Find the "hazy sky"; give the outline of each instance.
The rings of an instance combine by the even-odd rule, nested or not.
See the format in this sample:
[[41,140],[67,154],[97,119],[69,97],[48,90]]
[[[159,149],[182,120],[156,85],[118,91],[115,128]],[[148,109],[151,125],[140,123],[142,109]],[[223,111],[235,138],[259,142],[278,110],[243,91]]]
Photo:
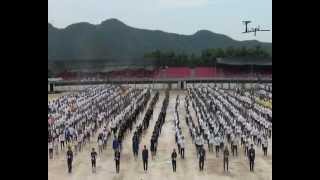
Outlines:
[[62,28],[74,23],[81,22],[88,22],[94,24],[98,24],[107,19],[114,18],[118,19],[128,25],[137,28],[157,30],[161,30],[174,33],[189,35],[194,34],[197,30],[205,29],[217,33],[225,34],[236,40],[248,40],[255,39],[261,41],[272,42],[272,32],[257,32],[256,38],[253,33],[247,34],[240,33],[245,30],[241,20],[249,20],[254,21],[248,26],[255,26],[259,25],[262,28],[272,29],[272,0],[48,0],[48,22],[52,23],[55,27]]

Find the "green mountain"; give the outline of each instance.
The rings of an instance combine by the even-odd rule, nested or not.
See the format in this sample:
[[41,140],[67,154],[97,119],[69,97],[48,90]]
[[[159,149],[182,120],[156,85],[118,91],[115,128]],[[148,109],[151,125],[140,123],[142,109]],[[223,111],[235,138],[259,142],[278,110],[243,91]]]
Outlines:
[[203,50],[209,48],[225,48],[231,46],[236,47],[240,47],[244,46],[249,47],[253,47],[259,45],[272,54],[272,43],[265,43],[253,40],[251,41],[236,41],[225,35],[215,33],[205,30],[201,30],[192,35],[183,35],[165,32],[157,30],[147,30],[134,28],[127,25],[116,19],[109,19],[98,25],[94,25],[87,23],[79,23],[73,24],[65,28],[61,29],[56,28],[49,23],[48,24],[48,61],[62,60],[69,61],[83,60],[88,61],[103,60],[107,60],[115,62],[125,62],[142,59],[145,53],[154,51],[158,49],[164,51],[170,51],[192,53],[198,54]]

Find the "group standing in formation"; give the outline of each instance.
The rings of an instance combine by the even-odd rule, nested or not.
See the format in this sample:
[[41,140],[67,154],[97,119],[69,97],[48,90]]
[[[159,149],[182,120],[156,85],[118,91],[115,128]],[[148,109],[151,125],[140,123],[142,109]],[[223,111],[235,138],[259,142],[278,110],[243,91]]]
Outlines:
[[137,159],[139,150],[139,145],[141,140],[142,134],[149,126],[150,121],[153,116],[154,107],[157,102],[159,98],[159,92],[157,91],[150,104],[148,108],[142,121],[142,123],[137,126],[132,139],[132,144],[133,154],[135,158],[136,159]]
[[[255,150],[253,146],[262,147],[265,156],[267,156],[267,152],[268,142],[271,137],[272,113],[270,109],[266,108],[255,102],[255,98],[262,98],[253,91],[243,89],[227,90],[217,87],[203,86],[199,88],[188,88],[188,94],[186,97],[186,103],[185,105],[187,113],[186,122],[189,128],[189,131],[197,150],[197,155],[199,158],[199,169],[202,170],[203,162],[204,158],[202,154],[205,154],[203,150],[204,145],[206,142],[210,153],[215,145],[216,157],[219,157],[219,152],[223,152],[223,158],[224,170],[228,171],[229,161],[229,152],[228,145],[230,148],[233,156],[238,157],[238,149],[242,146],[246,156],[249,161],[250,171],[254,171]],[[195,124],[190,113],[192,108],[196,115],[195,119],[198,125]]]
[[[62,96],[55,100],[48,102],[48,138],[49,158],[53,159],[54,150],[57,157],[60,152],[65,152],[65,147],[67,147],[67,160],[68,172],[72,173],[72,164],[75,157],[79,152],[80,154],[86,145],[90,146],[90,139],[98,134],[97,142],[98,152],[100,155],[106,147],[108,138],[112,135],[114,147],[114,150],[121,149],[121,142],[124,137],[126,130],[131,127],[138,114],[142,111],[150,95],[150,90],[146,90],[129,88],[124,90],[117,86],[106,85],[104,86],[95,86],[84,90],[79,93]],[[97,155],[94,149],[93,149],[90,155],[93,170],[95,170],[96,164],[96,157]]]
[[[158,101],[160,92],[155,92],[152,97],[150,89],[123,88],[113,85],[103,85],[85,89],[78,93],[63,96],[48,103],[48,140],[49,158],[53,159],[61,153],[66,153],[67,168],[68,172],[72,173],[72,164],[77,155],[87,148],[91,149],[89,156],[91,160],[92,173],[96,173],[97,155],[101,156],[106,149],[109,141],[113,144],[109,147],[114,150],[114,157],[116,173],[120,173],[120,165],[123,139],[127,137],[128,132],[133,132],[132,140],[132,149],[134,158],[137,159],[139,155],[139,147],[143,133],[149,128],[150,121],[153,117],[155,105]],[[182,132],[180,119],[185,119],[196,153],[199,164],[199,170],[203,172],[208,153],[215,153],[216,159],[222,154],[224,172],[229,170],[229,163],[231,154],[236,159],[239,155],[240,147],[248,161],[250,171],[254,171],[256,148],[261,148],[263,155],[267,157],[268,147],[272,130],[272,110],[262,102],[271,101],[272,95],[272,89],[268,86],[260,86],[258,91],[239,88],[229,90],[212,86],[203,86],[196,88],[187,88],[184,106],[186,110],[186,116],[182,117],[179,113],[180,99],[182,98],[178,95],[175,102],[175,109],[173,113],[174,135],[178,151],[174,147],[170,154],[173,173],[176,172],[178,154],[181,159],[185,159],[185,136]],[[162,127],[166,121],[167,108],[169,103],[170,92],[166,90],[164,99],[150,139],[150,145],[151,159],[155,158]],[[148,172],[149,151],[146,144],[141,151],[144,172]],[[141,123],[136,122],[145,110]],[[97,151],[92,146],[92,138],[96,143]],[[132,129],[136,123],[134,131]]]
[[161,133],[161,130],[164,123],[165,123],[166,113],[169,101],[169,91],[166,91],[165,93],[165,97],[162,104],[161,110],[158,117],[158,120],[157,120],[153,130],[152,136],[150,142],[150,148],[152,159],[156,156],[157,149],[158,143],[158,139]]

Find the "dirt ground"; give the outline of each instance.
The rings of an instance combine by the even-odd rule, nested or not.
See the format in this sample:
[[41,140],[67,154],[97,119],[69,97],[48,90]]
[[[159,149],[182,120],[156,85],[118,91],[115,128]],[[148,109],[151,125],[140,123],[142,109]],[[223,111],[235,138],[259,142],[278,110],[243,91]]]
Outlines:
[[[97,149],[96,137],[92,138],[91,145],[86,145],[85,150],[79,153],[74,157],[72,174],[67,174],[67,165],[65,155],[65,151],[61,153],[52,160],[48,159],[48,179],[51,180],[139,180],[192,180],[197,179],[210,180],[214,179],[225,180],[272,180],[272,141],[269,142],[268,157],[264,157],[261,148],[255,147],[256,151],[255,172],[249,172],[249,164],[241,147],[237,157],[230,156],[229,165],[229,173],[223,172],[223,162],[221,154],[217,159],[215,152],[208,152],[207,144],[205,147],[207,154],[203,172],[199,172],[198,161],[196,154],[195,147],[192,142],[185,119],[186,112],[184,106],[185,91],[170,91],[170,97],[165,124],[163,125],[161,134],[159,140],[157,155],[153,161],[149,157],[148,168],[148,172],[144,174],[141,156],[141,152],[143,145],[147,145],[149,150],[151,135],[161,107],[164,96],[164,91],[161,91],[159,99],[156,105],[153,117],[150,121],[150,126],[142,137],[139,150],[139,158],[134,161],[132,150],[132,136],[133,132],[127,134],[123,143],[123,149],[121,154],[120,169],[120,173],[116,175],[115,168],[115,164],[113,158],[113,151],[111,147],[111,140],[108,140],[107,148],[97,159],[97,172],[93,174],[91,170],[90,151],[93,146]],[[173,115],[176,96],[180,93],[180,105],[178,107],[182,132],[186,139],[185,159],[177,158],[177,172],[173,174],[172,169],[170,156],[173,148],[176,148],[173,119]],[[145,112],[137,119],[137,123],[141,122]],[[151,100],[154,95],[152,92]]]
[[59,98],[61,96],[66,95],[71,93],[73,92],[63,92],[63,93],[49,94],[48,95],[48,101],[49,101]]

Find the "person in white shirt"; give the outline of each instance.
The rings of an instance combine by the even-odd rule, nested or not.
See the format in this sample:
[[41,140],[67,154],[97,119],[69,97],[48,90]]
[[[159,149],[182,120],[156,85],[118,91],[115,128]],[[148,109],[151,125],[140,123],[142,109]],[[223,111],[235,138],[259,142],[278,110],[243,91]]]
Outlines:
[[83,141],[83,135],[84,137],[83,133],[80,133],[78,139],[77,138],[78,148],[78,152],[81,152]]
[[60,134],[59,129],[60,128],[56,128],[55,132],[56,130],[56,135],[59,135]]
[[58,155],[58,150],[59,152],[58,148],[59,150],[59,141],[58,137],[54,139],[54,148],[56,156]]
[[107,144],[107,140],[108,136],[106,131],[104,131],[103,134],[103,149],[106,149]]
[[264,153],[264,156],[267,156],[268,140],[268,139],[269,138],[265,137],[264,136],[262,144],[262,148]]
[[220,140],[219,136],[216,135],[214,138],[214,139],[213,143],[215,147],[216,157],[219,157],[220,144]]
[[213,133],[210,133],[209,136],[209,141],[208,146],[209,152],[213,152],[214,137]]
[[59,137],[60,142],[61,146],[61,150],[63,150],[65,146],[65,138],[64,133],[61,133]]
[[98,139],[98,144],[99,154],[101,154],[103,150],[103,146],[102,148],[103,144],[103,142],[101,138]]
[[53,159],[53,140],[50,140],[52,141],[48,143],[49,154],[49,158],[52,159]]
[[91,135],[93,136],[95,133],[95,129],[96,131],[95,126],[95,125],[94,122],[91,126]]
[[233,133],[231,133],[230,136],[231,147],[231,151],[232,151],[234,140],[235,137]]

